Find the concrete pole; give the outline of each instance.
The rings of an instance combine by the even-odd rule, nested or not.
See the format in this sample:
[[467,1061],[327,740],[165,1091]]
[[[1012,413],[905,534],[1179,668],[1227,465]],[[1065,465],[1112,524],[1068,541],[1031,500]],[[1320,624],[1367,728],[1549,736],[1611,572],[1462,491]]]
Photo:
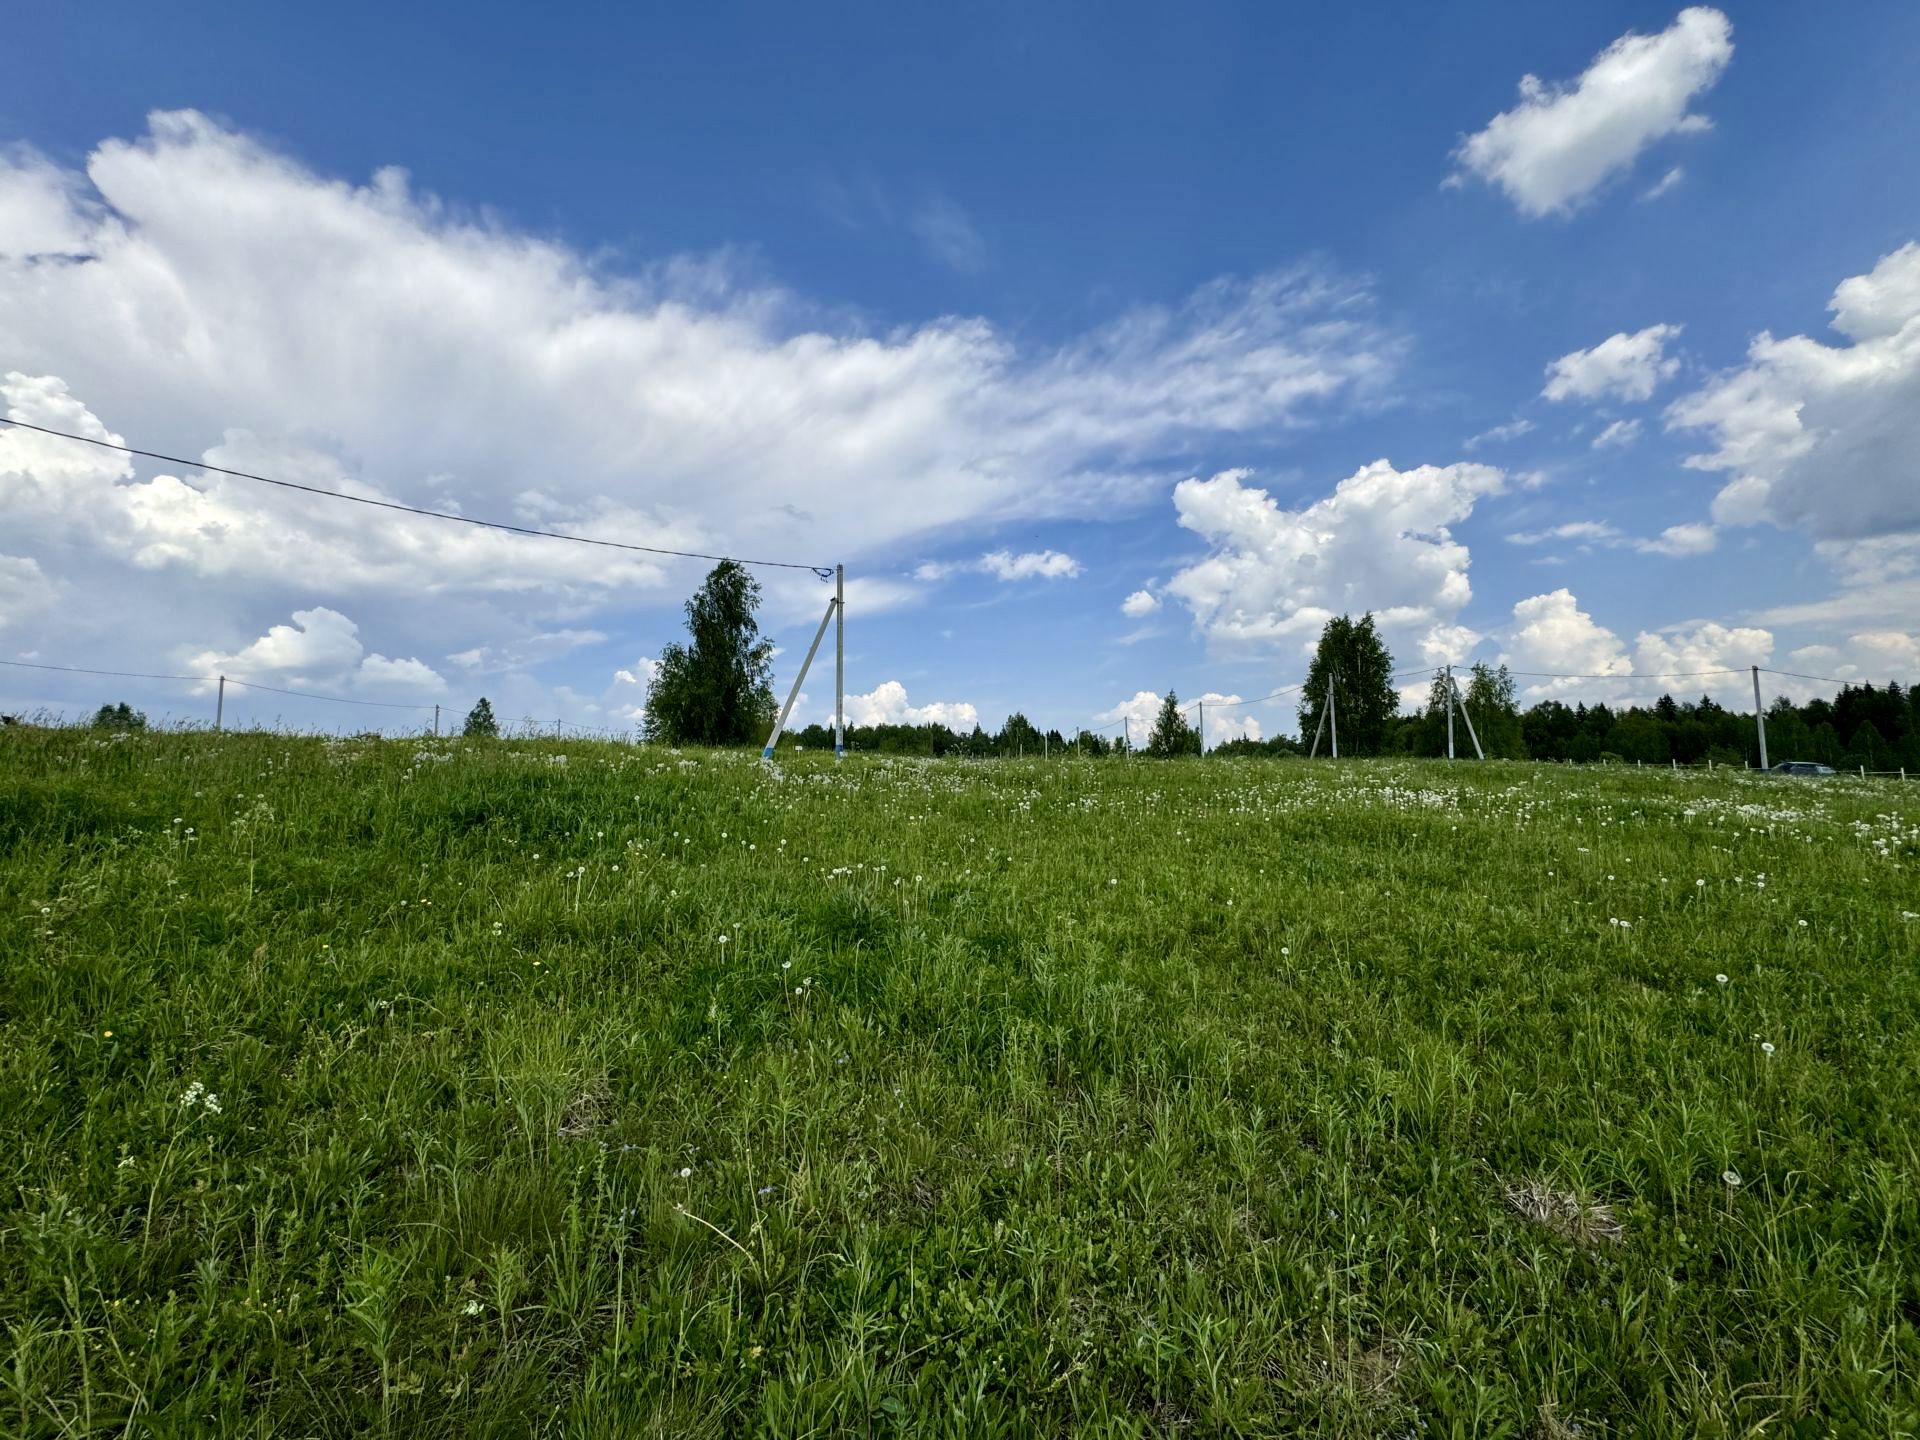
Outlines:
[[1451,762],[1455,757],[1453,682],[1451,665],[1446,666],[1446,713],[1447,735],[1447,757]]
[[834,611],[836,627],[836,657],[835,750],[836,759],[843,758],[845,750],[844,707],[844,565],[836,565]]
[[225,675],[219,675],[216,708],[216,731],[222,730],[223,726],[224,694],[226,679]]
[[1769,763],[1764,715],[1759,676],[1759,668],[1757,664],[1751,667],[1754,694],[1755,714],[1759,754],[1759,768],[1765,772],[1769,767]]
[[433,735],[437,739],[439,731],[440,715],[441,708],[439,704],[435,704],[434,708],[433,727]]
[[1130,717],[1123,717],[1123,743],[1125,751],[1130,755],[1132,749],[1130,739]]
[[1339,756],[1337,728],[1337,706],[1335,702],[1335,688],[1337,681],[1337,674],[1330,679],[1327,695],[1327,708],[1330,725],[1330,733],[1332,758],[1337,760]]
[[1464,704],[1464,698],[1459,696],[1456,685],[1452,684],[1450,675],[1450,705],[1457,702],[1461,717],[1466,724],[1476,752],[1476,759],[1485,760],[1484,752],[1477,737],[1477,732],[1473,726],[1470,715]]
[[1204,700],[1196,701],[1198,712],[1198,728],[1200,755],[1204,758],[1205,750],[1204,711]]
[[[823,638],[829,621],[837,615],[840,601],[833,599],[829,604],[789,693],[763,749],[763,760],[772,760],[778,738],[785,726],[809,668]],[[836,754],[840,754],[837,741]]]

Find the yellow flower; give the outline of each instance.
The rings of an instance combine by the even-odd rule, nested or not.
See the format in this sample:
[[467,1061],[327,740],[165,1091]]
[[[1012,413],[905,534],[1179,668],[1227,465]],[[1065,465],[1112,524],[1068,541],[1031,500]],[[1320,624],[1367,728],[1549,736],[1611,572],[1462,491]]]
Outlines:
[[113,1036],[113,1032],[110,1028],[103,1031],[103,1038],[110,1038]]

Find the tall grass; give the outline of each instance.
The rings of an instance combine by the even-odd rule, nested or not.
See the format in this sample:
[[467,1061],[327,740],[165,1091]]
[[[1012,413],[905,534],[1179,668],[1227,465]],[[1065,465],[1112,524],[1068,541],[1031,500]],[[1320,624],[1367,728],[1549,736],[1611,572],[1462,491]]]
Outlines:
[[340,742],[259,734],[129,736],[17,729],[0,736],[0,1323],[0,1434],[521,1435],[1898,1435],[1919,1432],[1920,803],[1870,782],[1437,763],[781,761],[581,743]]

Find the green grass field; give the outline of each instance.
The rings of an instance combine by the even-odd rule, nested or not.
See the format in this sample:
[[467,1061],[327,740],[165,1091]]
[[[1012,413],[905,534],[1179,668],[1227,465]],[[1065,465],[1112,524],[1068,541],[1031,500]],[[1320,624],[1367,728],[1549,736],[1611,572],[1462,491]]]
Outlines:
[[1910,1435],[1920,1429],[1920,785],[1426,762],[881,762],[789,754],[773,774],[749,756],[586,744],[368,741],[12,729],[0,737],[0,1321],[0,1433],[11,1435]]

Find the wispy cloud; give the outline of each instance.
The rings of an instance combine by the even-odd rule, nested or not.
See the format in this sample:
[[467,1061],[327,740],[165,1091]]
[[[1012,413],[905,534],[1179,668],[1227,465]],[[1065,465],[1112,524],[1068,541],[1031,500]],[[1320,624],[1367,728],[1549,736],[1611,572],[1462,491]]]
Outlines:
[[1004,582],[1036,578],[1049,580],[1076,577],[1082,572],[1080,562],[1070,555],[1051,549],[1016,554],[1006,549],[986,552],[973,560],[923,562],[914,571],[915,579],[927,582],[936,582],[958,574],[975,573],[985,574]]
[[1717,532],[1713,526],[1705,523],[1685,523],[1668,526],[1658,537],[1645,538],[1630,536],[1609,522],[1583,520],[1568,522],[1538,531],[1509,533],[1504,538],[1510,543],[1523,546],[1536,546],[1558,541],[1573,542],[1584,547],[1634,550],[1640,553],[1677,557],[1695,556],[1710,552],[1717,547]]
[[1611,423],[1590,442],[1593,449],[1624,448],[1632,445],[1638,438],[1641,432],[1641,422],[1637,419],[1621,419]]
[[931,258],[958,273],[975,274],[985,268],[989,255],[984,238],[968,214],[958,203],[943,195],[935,195],[922,202],[910,216],[909,226]]
[[1535,427],[1533,422],[1522,416],[1504,424],[1497,425],[1468,438],[1462,443],[1465,450],[1472,452],[1484,444],[1503,442],[1529,434]]
[[1657,182],[1642,192],[1639,198],[1644,202],[1651,201],[1664,195],[1676,187],[1684,177],[1683,167],[1674,166]]

